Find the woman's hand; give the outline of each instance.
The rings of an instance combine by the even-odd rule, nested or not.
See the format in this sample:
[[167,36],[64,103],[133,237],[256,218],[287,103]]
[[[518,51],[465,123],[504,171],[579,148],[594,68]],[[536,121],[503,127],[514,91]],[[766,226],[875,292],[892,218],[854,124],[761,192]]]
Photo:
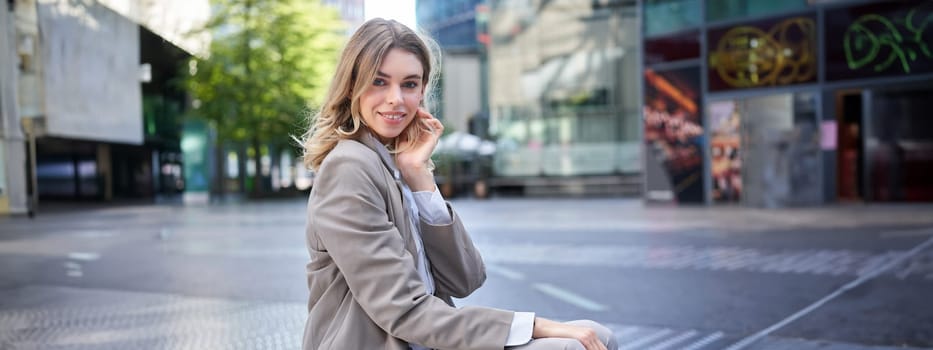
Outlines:
[[[396,155],[396,163],[406,182],[413,192],[422,191],[433,191],[436,186],[433,176],[427,166],[429,160],[444,129],[443,124],[423,108],[419,108],[416,112],[415,119],[410,123],[419,123],[428,126],[432,132],[422,132],[417,140],[401,140],[398,146],[400,149],[405,150]],[[411,127],[421,127],[418,125],[411,125]]]
[[568,338],[577,340],[588,350],[607,350],[606,346],[601,342],[594,330],[589,328],[571,325],[553,321],[538,317],[536,316],[533,331],[532,338]]

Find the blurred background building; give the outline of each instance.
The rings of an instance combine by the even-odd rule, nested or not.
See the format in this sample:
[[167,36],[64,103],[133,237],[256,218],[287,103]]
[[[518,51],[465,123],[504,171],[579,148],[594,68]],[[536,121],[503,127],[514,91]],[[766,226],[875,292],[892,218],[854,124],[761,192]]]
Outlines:
[[79,2],[63,0],[9,0],[0,9],[0,73],[3,77],[0,96],[1,125],[0,160],[4,171],[0,179],[0,213],[21,213],[27,211],[31,192],[39,197],[71,200],[92,199],[149,199],[175,196],[184,189],[180,146],[181,116],[188,104],[186,97],[172,81],[191,55],[205,52],[210,37],[187,34],[208,20],[211,11],[207,0],[108,0]]
[[323,0],[322,3],[335,7],[339,12],[347,27],[347,35],[348,37],[353,34],[358,27],[365,21],[365,0]]
[[[488,133],[497,143],[490,184],[497,190],[529,194],[631,195],[639,193],[650,202],[696,203],[736,203],[764,207],[816,205],[841,201],[931,201],[933,195],[933,129],[922,113],[928,106],[933,86],[933,25],[933,2],[917,0],[882,1],[860,0],[643,0],[499,0],[484,2],[418,2],[419,20],[449,52],[479,46],[480,73],[488,68],[488,82],[480,82],[482,111],[488,110]],[[444,115],[458,102],[477,103],[448,81],[474,75],[472,68],[448,66],[444,68]],[[464,127],[457,117],[445,116],[454,126]]]
[[[490,9],[482,0],[416,0],[416,21],[420,30],[430,35],[442,50],[440,79],[434,91],[435,116],[443,121],[447,128],[445,137],[439,145],[437,156],[437,180],[441,190],[447,197],[465,193],[475,193],[480,196],[486,196],[485,181],[490,171],[490,154],[478,154],[482,139],[488,138],[488,36],[486,32]],[[474,188],[479,181],[481,188]]]
[[494,160],[495,177],[490,184],[498,191],[514,191],[525,194],[630,195],[639,193],[642,167],[639,143],[641,107],[639,69],[640,24],[636,0],[501,0],[490,2],[489,35],[489,83],[490,133],[496,138],[497,150]]
[[[463,183],[485,180],[495,192],[531,195],[639,195],[649,202],[693,204],[734,203],[765,208],[840,202],[933,201],[933,120],[924,116],[933,99],[933,2],[922,0],[454,0],[418,0],[415,7],[418,25],[434,37],[444,52],[437,112],[457,138],[443,146],[492,140],[496,147],[485,147],[487,157],[461,157],[445,176],[458,173]],[[206,192],[218,176],[222,188],[243,192],[250,162],[260,162],[268,186],[308,188],[311,176],[288,155],[252,157],[240,143],[213,150],[210,125],[180,118],[194,102],[174,83],[194,55],[204,54],[210,38],[184,35],[210,18],[208,0],[107,0],[78,2],[63,0],[7,0],[0,12],[0,213],[27,212],[31,192],[48,199],[89,200],[174,198],[181,190]],[[329,0],[353,31],[365,19],[363,0]]]
[[[486,90],[484,82],[484,56],[481,51],[485,48],[478,39],[477,13],[481,11],[480,20],[484,18],[486,6],[479,0],[417,0],[416,5],[416,16],[419,28],[432,36],[443,51],[441,79],[436,96],[441,108],[436,108],[438,118],[442,119],[448,127],[464,132],[471,131],[470,123],[474,121],[479,122],[486,114],[483,97]],[[480,127],[470,133],[485,132],[486,127]]]
[[642,10],[644,21],[644,176],[645,198],[650,201],[686,203],[735,203],[763,207],[814,205],[842,201],[891,202],[933,200],[933,120],[926,117],[933,103],[933,2],[925,0],[884,1],[754,0],[644,0]]

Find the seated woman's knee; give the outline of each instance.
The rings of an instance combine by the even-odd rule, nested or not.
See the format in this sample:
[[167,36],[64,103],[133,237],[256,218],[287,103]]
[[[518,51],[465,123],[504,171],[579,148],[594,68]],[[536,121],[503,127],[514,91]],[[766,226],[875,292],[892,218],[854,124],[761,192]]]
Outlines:
[[586,327],[594,330],[599,340],[605,345],[611,349],[614,348],[615,340],[611,330],[604,326],[598,323],[591,320],[578,320],[567,322],[571,324],[578,326]]
[[566,350],[586,350],[584,346],[580,342],[575,339],[558,339],[560,340],[555,349]]

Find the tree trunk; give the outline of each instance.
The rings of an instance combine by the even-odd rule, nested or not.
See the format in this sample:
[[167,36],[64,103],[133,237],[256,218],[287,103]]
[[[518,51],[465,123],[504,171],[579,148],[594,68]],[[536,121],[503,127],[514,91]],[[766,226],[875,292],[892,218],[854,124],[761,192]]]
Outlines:
[[254,197],[258,197],[262,192],[262,182],[263,176],[261,170],[261,161],[262,157],[261,153],[260,142],[257,137],[252,137],[252,147],[254,151],[254,173],[252,193]]
[[248,148],[244,142],[237,142],[236,145],[237,158],[238,190],[239,194],[244,195],[247,193],[247,176]]
[[216,199],[221,200],[226,195],[225,176],[225,172],[226,158],[223,141],[219,138],[217,138],[214,147],[214,153],[215,163],[214,174],[212,184],[213,189],[211,192]]
[[[279,192],[281,189],[281,184],[278,180],[282,178],[280,159],[280,149],[273,145],[269,145],[270,166],[269,185],[269,189],[274,192]],[[274,185],[278,182],[278,186]]]

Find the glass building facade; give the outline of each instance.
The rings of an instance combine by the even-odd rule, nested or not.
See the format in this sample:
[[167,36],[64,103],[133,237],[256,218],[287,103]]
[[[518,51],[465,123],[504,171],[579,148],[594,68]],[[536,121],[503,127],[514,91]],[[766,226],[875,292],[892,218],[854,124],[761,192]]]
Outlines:
[[640,124],[640,108],[639,49],[640,29],[635,1],[540,0],[500,0],[490,2],[489,93],[491,133],[497,140],[497,151],[494,161],[494,172],[499,180],[524,179],[526,183],[544,179],[561,180],[600,176],[609,178],[640,173],[641,167],[639,150]]
[[644,0],[640,9],[644,20],[642,79],[643,88],[644,196],[648,201],[687,203],[734,203],[762,207],[813,205],[841,201],[933,201],[933,123],[921,112],[931,108],[933,92],[933,2],[922,0],[880,1],[854,0]]
[[476,8],[485,1],[477,0],[448,0],[444,1],[432,0],[418,0],[416,6],[416,15],[419,26],[431,34],[432,38],[445,50],[477,51],[480,44],[477,40]]
[[479,38],[481,21],[484,17],[477,12],[484,10],[483,1],[477,0],[417,0],[416,5],[416,14],[419,28],[430,35],[442,50],[441,75],[434,92],[435,102],[439,103],[433,111],[436,117],[444,121],[449,128],[466,133],[476,116],[486,115],[486,104],[484,99],[485,85],[484,48]]

